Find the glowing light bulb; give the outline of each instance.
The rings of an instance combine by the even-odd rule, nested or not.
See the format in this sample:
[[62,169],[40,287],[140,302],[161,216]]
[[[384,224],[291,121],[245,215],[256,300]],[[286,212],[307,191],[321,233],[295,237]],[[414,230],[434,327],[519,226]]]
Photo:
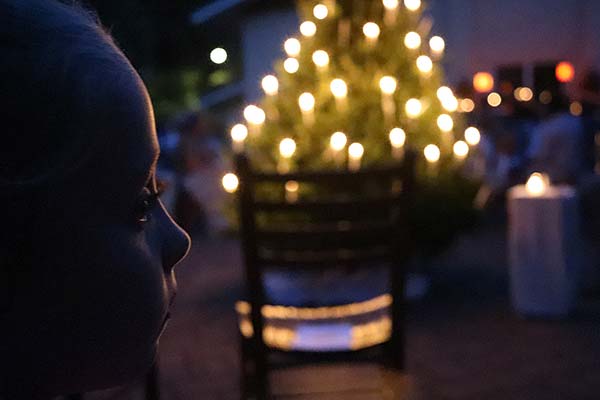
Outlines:
[[413,98],[408,100],[405,106],[405,110],[407,115],[411,118],[415,118],[421,115],[423,108],[422,102],[420,100],[416,99]]
[[233,126],[230,132],[231,137],[234,142],[242,142],[247,138],[248,134],[248,129],[245,125],[241,124],[235,124],[237,125]]
[[480,93],[486,93],[492,91],[494,87],[495,82],[493,77],[490,73],[486,72],[479,72],[474,75],[473,80],[473,86],[476,91]]
[[294,154],[296,150],[296,144],[294,140],[290,138],[285,138],[280,142],[279,146],[279,150],[282,157],[287,159],[291,158]]
[[454,144],[453,149],[454,153],[457,158],[462,159],[463,159],[468,155],[469,151],[469,147],[467,143],[463,141],[458,141]]
[[437,122],[438,127],[439,127],[442,132],[451,132],[454,126],[454,122],[451,116],[447,114],[443,114],[438,117]]
[[430,57],[424,55],[417,57],[416,63],[417,67],[422,73],[426,73],[426,74],[431,72],[433,68],[433,63]]
[[548,184],[548,178],[543,174],[536,172],[531,175],[528,180],[526,184],[526,189],[528,193],[532,196],[542,196],[546,192]]
[[225,190],[229,193],[234,193],[237,191],[239,184],[239,180],[237,176],[232,173],[228,173],[223,176],[222,181],[222,185]]
[[265,111],[260,108],[254,105],[248,105],[244,110],[244,117],[250,124],[257,125],[263,124],[266,118]]
[[284,61],[284,67],[285,71],[291,74],[292,74],[296,73],[299,69],[299,63],[297,59],[293,58],[289,58]]
[[421,0],[404,0],[404,3],[405,7],[411,11],[417,11],[421,6]]
[[312,58],[313,61],[316,66],[321,68],[326,67],[329,63],[329,56],[327,52],[323,50],[318,50],[313,53]]
[[502,101],[501,95],[495,92],[493,92],[489,94],[487,98],[488,104],[492,107],[497,107],[501,105]]
[[330,89],[335,98],[344,98],[346,97],[348,93],[348,89],[347,85],[344,80],[338,78],[331,81],[330,85]]
[[300,26],[300,31],[303,36],[308,37],[312,37],[316,34],[317,28],[315,23],[311,21],[304,21]]
[[439,161],[441,154],[439,147],[435,145],[431,144],[427,146],[426,146],[424,150],[424,155],[427,161],[431,163],[435,163],[435,162]]
[[430,40],[429,42],[430,48],[433,53],[438,55],[444,52],[445,48],[445,42],[443,38],[439,36],[433,36]]
[[212,50],[210,54],[210,58],[212,62],[219,65],[224,63],[227,61],[228,55],[226,50],[222,48],[216,48]]
[[270,96],[276,95],[278,93],[279,85],[278,79],[274,76],[272,75],[268,75],[263,78],[261,83],[263,89],[265,93],[266,94]]
[[313,9],[313,14],[317,19],[322,20],[328,17],[329,11],[327,7],[323,4],[317,4]]
[[385,94],[389,95],[393,94],[396,90],[397,86],[397,80],[394,78],[390,76],[385,76],[381,78],[379,83],[381,91]]
[[406,134],[404,130],[400,128],[395,128],[390,131],[389,136],[390,144],[391,142],[392,147],[396,148],[400,148],[404,146],[406,141]]
[[338,152],[342,150],[343,150],[347,143],[347,136],[342,132],[336,132],[331,136],[330,141],[330,146],[333,150]]
[[315,105],[315,99],[313,95],[311,93],[305,92],[299,96],[299,105],[301,110],[305,112],[311,111],[314,109]]
[[399,0],[383,0],[383,4],[386,9],[389,10],[393,10],[398,8],[399,4]]
[[372,22],[369,22],[363,25],[363,32],[366,37],[370,39],[376,39],[379,37],[380,33],[380,28],[377,24]]
[[410,32],[406,34],[404,41],[405,46],[410,49],[418,49],[421,45],[421,38],[419,34],[415,32]]
[[299,55],[301,51],[301,44],[299,40],[295,38],[289,38],[291,39],[287,39],[284,43],[284,48],[288,56],[293,57],[295,57]]
[[470,145],[475,146],[479,144],[481,140],[481,136],[480,132],[477,128],[473,127],[468,127],[465,131],[465,138],[466,142]]

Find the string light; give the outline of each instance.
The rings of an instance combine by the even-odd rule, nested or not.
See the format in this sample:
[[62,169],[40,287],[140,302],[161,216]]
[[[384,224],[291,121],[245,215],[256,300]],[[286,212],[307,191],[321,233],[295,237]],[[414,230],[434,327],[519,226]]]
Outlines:
[[405,110],[407,115],[411,118],[415,118],[421,115],[423,109],[422,102],[417,99],[413,98],[408,100],[405,106]]
[[433,63],[430,57],[424,55],[417,57],[416,64],[418,69],[423,73],[427,74],[431,72],[433,68]]
[[280,142],[279,149],[280,153],[283,158],[287,159],[291,158],[294,154],[296,150],[296,144],[294,140],[290,138],[285,138]]
[[474,146],[478,145],[480,143],[481,137],[480,131],[477,128],[473,127],[468,127],[465,131],[465,139],[468,144]]
[[467,143],[463,141],[458,141],[454,144],[453,149],[453,151],[456,157],[460,159],[463,159],[468,155],[469,151],[469,147]]
[[421,6],[421,0],[404,0],[404,3],[405,7],[411,11],[417,11]]
[[278,79],[274,76],[272,75],[268,75],[263,78],[261,83],[263,89],[265,93],[266,94],[270,96],[276,95],[278,93],[279,85]]
[[313,61],[316,66],[322,68],[326,67],[329,63],[329,56],[327,52],[323,50],[318,50],[313,53],[312,58]]
[[442,132],[451,132],[454,126],[454,122],[451,116],[447,114],[443,114],[438,117],[437,122],[438,127],[439,127]]
[[445,48],[445,42],[443,38],[439,36],[434,36],[430,39],[429,43],[431,51],[435,54],[438,55],[444,52]]
[[314,96],[310,93],[307,92],[303,93],[299,96],[299,105],[300,109],[304,112],[308,112],[313,110],[315,106],[315,100]]
[[327,7],[323,4],[317,4],[313,9],[313,14],[317,19],[322,20],[328,17],[329,11]]
[[222,185],[225,190],[229,193],[234,193],[237,191],[239,184],[239,180],[237,176],[232,173],[228,173],[223,176],[222,181]]
[[284,61],[284,67],[285,71],[291,74],[292,74],[296,73],[299,69],[299,63],[297,59],[293,58],[289,58]]
[[260,108],[254,105],[248,105],[244,110],[244,116],[247,121],[251,124],[256,125],[260,125],[264,123],[266,118],[265,112]]
[[347,136],[342,132],[336,132],[331,136],[330,141],[330,146],[334,151],[338,152],[342,150],[343,150],[347,143]]
[[421,38],[419,34],[415,32],[410,32],[406,34],[404,41],[405,46],[410,49],[418,49],[421,45]]
[[303,36],[308,37],[312,37],[316,34],[317,30],[317,27],[315,23],[311,21],[304,21],[300,26],[300,31]]
[[429,144],[431,145],[426,146],[424,150],[424,155],[426,159],[429,163],[435,163],[440,160],[441,153],[439,147],[433,144]]
[[301,51],[301,44],[299,40],[295,38],[289,38],[291,39],[287,39],[284,43],[284,48],[288,56],[293,57],[295,57],[299,55]]
[[332,80],[330,84],[330,89],[335,98],[344,98],[346,97],[348,93],[348,89],[347,85],[344,80],[338,78],[333,80]]
[[392,147],[397,148],[401,148],[405,145],[406,139],[406,134],[404,130],[400,128],[395,128],[390,131],[389,135],[389,139],[392,146]]
[[398,8],[399,4],[399,0],[383,0],[383,4],[386,9],[389,10],[394,10]]
[[363,32],[366,37],[373,40],[378,38],[380,34],[380,28],[376,23],[372,22],[369,22],[363,25]]
[[492,107],[497,107],[501,105],[502,101],[501,95],[495,92],[493,92],[489,94],[487,98],[488,104]]
[[390,76],[385,76],[381,78],[379,83],[381,91],[385,94],[389,95],[393,94],[396,90],[397,86],[397,80],[394,78]]

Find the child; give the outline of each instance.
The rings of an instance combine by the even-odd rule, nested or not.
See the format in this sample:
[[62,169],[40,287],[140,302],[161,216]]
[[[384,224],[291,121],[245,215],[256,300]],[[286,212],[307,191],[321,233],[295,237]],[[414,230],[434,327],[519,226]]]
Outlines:
[[174,266],[185,256],[190,244],[188,236],[171,219],[158,199],[154,171],[159,151],[154,126],[152,106],[144,85],[127,60],[93,18],[85,12],[52,0],[0,0],[0,217],[2,235],[0,249],[0,399],[50,399],[57,395],[99,389],[122,384],[144,373],[153,362],[159,337],[168,318],[168,309],[175,293]]

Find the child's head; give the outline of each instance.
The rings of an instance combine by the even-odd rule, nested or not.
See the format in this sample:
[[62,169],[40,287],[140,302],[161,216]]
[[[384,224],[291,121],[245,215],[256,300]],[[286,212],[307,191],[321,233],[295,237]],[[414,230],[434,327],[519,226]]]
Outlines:
[[151,104],[145,87],[133,68],[92,16],[75,8],[50,0],[0,0],[0,220],[3,224],[0,255],[0,396],[31,398],[82,391],[117,385],[142,373],[151,363],[175,288],[172,268],[187,253],[189,238],[171,219],[157,199],[154,172],[158,151]]

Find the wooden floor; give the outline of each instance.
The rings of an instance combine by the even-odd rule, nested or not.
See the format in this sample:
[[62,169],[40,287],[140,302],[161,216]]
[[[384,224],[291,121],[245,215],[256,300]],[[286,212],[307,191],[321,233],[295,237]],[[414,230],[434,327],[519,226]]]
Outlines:
[[[314,385],[311,378],[323,383],[328,380],[340,385],[350,385],[350,389],[340,397],[329,395],[290,398],[301,399],[389,399],[415,398],[424,399],[505,400],[600,399],[600,297],[586,296],[571,319],[564,321],[525,320],[511,313],[508,297],[504,236],[501,230],[475,232],[459,241],[449,253],[432,266],[433,286],[430,296],[411,307],[407,331],[408,366],[406,375],[387,377],[377,368],[329,370],[321,366],[317,371],[308,369],[271,377],[277,390],[291,392]],[[239,398],[238,357],[236,322],[233,306],[240,290],[241,274],[238,244],[234,239],[196,240],[190,256],[178,270],[180,289],[172,320],[162,340],[160,359],[162,400],[225,400]],[[372,385],[384,377],[389,384],[405,388],[412,397],[390,397],[390,391],[377,392],[361,391],[351,385]],[[140,399],[139,388],[133,386],[91,395],[88,399]]]

